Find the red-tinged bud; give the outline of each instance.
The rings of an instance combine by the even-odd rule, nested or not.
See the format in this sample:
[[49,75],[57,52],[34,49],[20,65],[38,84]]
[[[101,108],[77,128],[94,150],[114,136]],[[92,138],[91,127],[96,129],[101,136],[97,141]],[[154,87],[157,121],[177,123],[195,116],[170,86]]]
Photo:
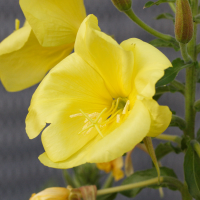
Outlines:
[[132,4],[132,0],[111,0],[112,2],[118,10],[122,12],[130,9]]
[[191,8],[189,3],[188,0],[176,0],[176,10],[175,27],[175,35],[176,39],[178,42],[186,44],[187,43],[192,39],[193,33],[193,20]]

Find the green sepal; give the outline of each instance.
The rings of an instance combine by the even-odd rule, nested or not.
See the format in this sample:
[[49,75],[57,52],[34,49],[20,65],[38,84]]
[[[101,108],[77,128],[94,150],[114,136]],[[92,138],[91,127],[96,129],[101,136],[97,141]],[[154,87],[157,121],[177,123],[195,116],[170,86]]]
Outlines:
[[156,147],[155,152],[156,156],[158,161],[162,159],[163,157],[172,152],[175,152],[177,154],[181,153],[182,151],[180,147],[177,147],[173,146],[171,142],[166,142],[168,143],[161,143]]
[[[151,168],[153,169],[150,169],[142,171],[138,171],[133,174],[127,178],[122,182],[122,186],[123,185],[134,183],[137,183],[143,181],[150,180],[148,179],[156,178],[157,176],[157,171],[155,168]],[[122,194],[128,197],[132,198],[136,196],[142,189],[147,188],[145,187],[139,187],[141,188],[136,188],[129,190],[121,192],[121,194]],[[173,170],[166,167],[160,167],[161,176],[167,176],[175,178],[177,178],[177,177]],[[172,186],[168,186],[167,184],[163,183],[160,185],[163,187],[167,187],[171,189],[172,190],[176,190],[178,189]],[[157,184],[155,185],[148,186],[149,188],[153,188],[156,189],[160,187],[161,186]]]
[[151,1],[147,2],[144,6],[144,8],[146,8],[150,7],[154,5],[160,5],[162,3],[171,2],[175,2],[175,0],[159,0],[155,2]]
[[189,145],[185,155],[184,162],[184,169],[185,179],[187,183],[189,192],[193,198],[194,197],[196,200],[200,200],[200,159],[197,154],[193,148],[193,140],[192,140]]
[[160,20],[158,19],[164,19],[173,20],[171,21],[175,22],[175,19],[173,15],[169,13],[163,13],[159,15],[154,19]]
[[181,130],[185,130],[186,126],[186,123],[184,119],[176,115],[172,115],[172,118],[169,126],[175,127],[179,127]]

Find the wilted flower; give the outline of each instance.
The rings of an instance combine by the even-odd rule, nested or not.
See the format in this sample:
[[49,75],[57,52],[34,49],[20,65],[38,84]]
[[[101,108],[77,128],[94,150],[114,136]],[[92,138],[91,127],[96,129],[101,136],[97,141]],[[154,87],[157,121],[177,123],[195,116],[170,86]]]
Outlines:
[[[113,39],[109,36],[100,31],[96,17],[90,14],[83,22],[78,32],[75,44],[75,52],[69,56],[52,69],[42,82],[34,94],[29,109],[29,113],[26,119],[26,130],[29,137],[34,138],[44,129],[42,135],[42,140],[45,151],[39,158],[42,163],[50,167],[61,168],[70,168],[87,162],[94,163],[101,163],[111,161],[121,156],[132,149],[147,136],[154,137],[162,133],[169,125],[171,118],[171,113],[168,107],[164,106],[159,106],[152,98],[155,93],[155,84],[163,75],[165,69],[171,66],[170,61],[158,50],[152,46],[138,39],[133,38],[125,41],[120,45]],[[46,123],[51,123],[45,129]]]
[[[23,27],[13,32],[13,33],[0,43],[0,78],[2,83],[7,90],[12,92],[22,90],[31,86],[41,81],[48,71],[63,59],[70,54],[73,49],[76,35],[78,28],[83,20],[86,16],[83,0],[70,0],[56,1],[56,3],[50,0],[46,1],[31,1],[33,0],[25,1],[20,1],[25,13],[29,13],[27,18],[31,25],[31,27],[28,23]],[[44,20],[42,16],[47,16],[46,12],[50,13],[55,11],[56,8],[56,12],[48,19],[52,21]],[[41,16],[38,20],[34,20],[33,18],[35,12]],[[46,34],[44,27],[50,31]],[[59,5],[62,3],[65,9]],[[30,14],[32,17],[29,21],[29,16]],[[37,40],[36,36],[37,36],[41,44]],[[63,21],[62,25],[58,22]],[[52,7],[48,7],[50,3]],[[64,34],[62,38],[60,34]],[[40,40],[43,35],[42,42]],[[20,26],[18,23],[16,27]],[[50,29],[49,26],[53,26]],[[54,42],[55,40],[60,42]],[[76,7],[76,9],[72,8]]]
[[121,157],[118,158],[112,161],[104,163],[97,163],[97,167],[101,170],[105,171],[107,173],[112,172],[112,174],[116,181],[117,181],[124,177],[124,173],[121,168],[123,167],[123,158]]
[[29,200],[67,200],[70,193],[70,190],[66,188],[58,187],[51,187],[53,188],[48,188],[36,194],[34,193]]

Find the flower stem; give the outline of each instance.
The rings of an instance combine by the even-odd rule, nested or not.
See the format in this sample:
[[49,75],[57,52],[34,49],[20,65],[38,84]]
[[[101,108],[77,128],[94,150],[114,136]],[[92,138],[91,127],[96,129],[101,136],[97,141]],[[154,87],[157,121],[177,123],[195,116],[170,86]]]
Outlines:
[[178,136],[173,135],[161,134],[156,137],[154,138],[157,139],[158,139],[170,141],[174,142],[180,145],[181,143],[182,138]]
[[179,43],[180,48],[182,56],[186,64],[187,63],[191,61],[191,57],[188,55],[187,48],[187,44]]
[[[105,189],[99,190],[97,192],[97,196],[108,194],[112,193],[119,192],[132,189],[135,188],[146,187],[151,185],[155,185],[158,184],[158,179],[157,177],[148,180],[136,183],[124,185],[119,186]],[[171,177],[166,177],[162,176],[164,177],[160,177],[160,182],[162,186],[162,182],[163,183],[176,187],[178,190],[182,191],[183,189],[183,185],[178,179]]]
[[[185,114],[186,128],[184,132],[184,134],[190,136],[191,139],[193,139],[195,134],[195,118],[196,112],[193,105],[194,105],[195,101],[196,83],[197,75],[196,71],[195,64],[192,66],[187,68],[186,71],[186,82],[185,101]],[[191,40],[188,44],[188,52],[194,62],[197,60],[196,46],[197,24],[195,23],[194,23],[194,32],[193,37]],[[197,16],[196,15],[198,12],[198,0],[191,0],[191,5],[193,16]]]
[[67,169],[63,169],[62,172],[63,172],[63,176],[68,186],[69,185],[73,187],[77,187],[76,186],[74,182],[68,172]]
[[130,9],[123,12],[138,25],[145,30],[151,34],[155,36],[164,40],[170,41],[172,42],[176,42],[174,38],[172,36],[165,34],[162,33],[154,29],[149,26],[136,16],[136,14],[132,11],[134,10]]
[[107,188],[111,187],[113,183],[114,179],[112,173],[110,173],[107,178],[102,188],[104,189]]

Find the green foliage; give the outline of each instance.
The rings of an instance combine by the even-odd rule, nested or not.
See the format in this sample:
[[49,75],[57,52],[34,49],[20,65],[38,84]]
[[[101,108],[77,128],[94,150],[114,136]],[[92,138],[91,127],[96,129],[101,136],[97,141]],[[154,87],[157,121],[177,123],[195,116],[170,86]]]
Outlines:
[[177,43],[161,39],[155,39],[149,42],[151,45],[152,45],[156,47],[171,47],[175,49],[175,51],[179,51],[180,49],[178,45],[177,44]]
[[174,16],[172,14],[168,13],[163,13],[159,15],[154,19],[160,20],[158,19],[168,19],[173,21],[174,23],[175,21]]
[[180,117],[176,115],[172,115],[172,119],[170,123],[170,126],[177,127],[179,127],[181,130],[185,130],[186,126],[186,124],[185,120]]
[[168,84],[174,80],[179,72],[180,71],[185,68],[192,66],[194,64],[190,64],[184,65],[184,61],[179,58],[178,58],[173,61],[172,62],[173,67],[170,67],[165,70],[165,73],[163,77],[157,82],[156,87],[162,86]]
[[[137,183],[143,181],[150,180],[148,179],[156,178],[157,176],[157,172],[155,168],[154,168],[142,171],[140,171],[136,172],[127,178],[122,182],[122,186],[123,185],[134,183]],[[136,188],[129,190],[121,192],[124,195],[128,197],[132,197],[132,198],[136,196],[141,190],[145,188],[146,187],[139,187],[141,188]],[[168,176],[176,178],[177,177],[173,170],[165,167],[160,167],[161,176]],[[177,189],[171,186],[167,186],[166,184],[162,184],[162,187],[168,187],[173,190],[175,190]],[[159,185],[150,185],[152,186],[148,186],[148,187],[156,189],[160,187]]]
[[114,200],[116,198],[117,194],[118,193],[112,193],[110,194],[103,195],[101,196],[97,196],[97,200]]
[[192,197],[193,197],[197,200],[200,200],[200,159],[194,150],[192,146],[192,141],[191,141],[189,146],[186,152],[185,158],[184,161],[184,169],[185,179],[187,183],[189,191]]
[[178,154],[183,151],[180,149],[182,148],[173,146],[171,142],[166,142],[168,143],[161,143],[156,147],[155,152],[157,159],[158,160],[162,159],[164,156],[172,152],[176,152],[174,153]]
[[96,185],[98,189],[99,188],[100,188],[99,180],[100,176],[100,172],[96,166],[96,164],[87,163],[73,168],[74,172],[74,177],[75,183],[79,183],[77,184],[81,186],[90,185]]
[[152,7],[150,6],[156,5],[160,5],[162,3],[171,2],[175,2],[175,0],[159,0],[155,2],[151,1],[147,2],[144,7],[145,8]]

